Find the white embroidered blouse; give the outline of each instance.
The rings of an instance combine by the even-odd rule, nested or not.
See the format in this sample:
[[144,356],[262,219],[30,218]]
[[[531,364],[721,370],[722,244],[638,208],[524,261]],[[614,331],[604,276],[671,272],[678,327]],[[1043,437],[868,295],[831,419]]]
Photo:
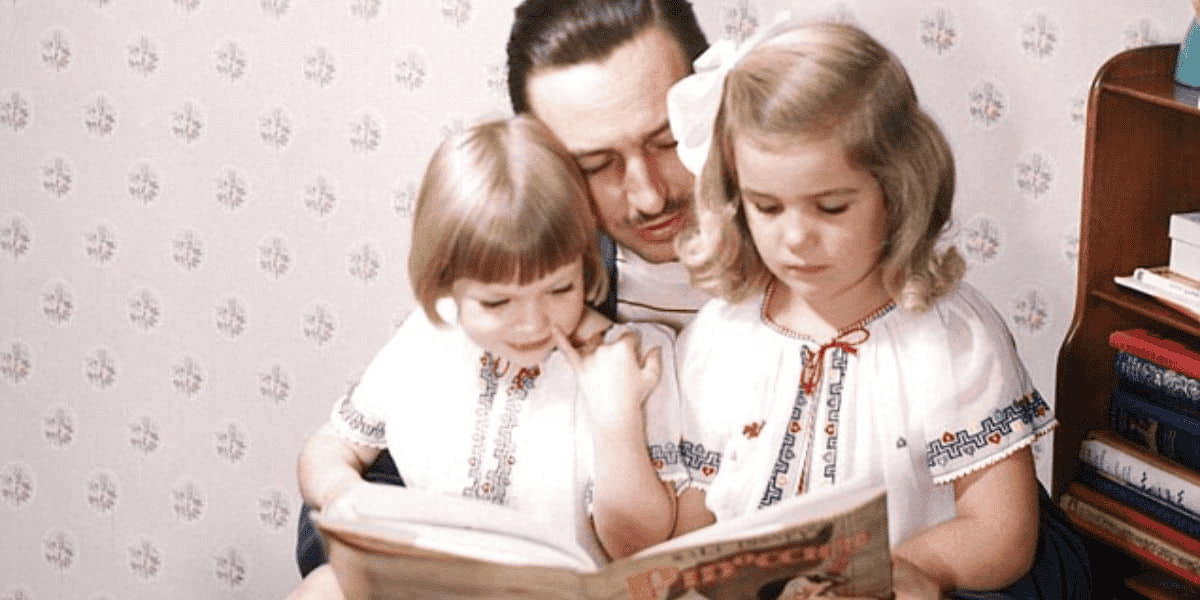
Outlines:
[[[355,388],[335,405],[330,419],[337,433],[349,442],[375,448],[388,448],[407,486],[473,498],[508,506],[545,521],[550,530],[575,531],[576,540],[598,561],[603,555],[589,523],[593,476],[592,443],[574,373],[562,352],[555,350],[539,365],[520,369],[505,367],[476,345],[457,327],[438,328],[418,309],[411,314],[370,364]],[[630,328],[639,331],[643,350],[655,346],[662,347],[663,377],[644,407],[649,452],[662,480],[682,486],[687,477],[678,455],[679,420],[678,385],[674,369],[674,335],[666,326],[646,324],[614,325],[604,336],[611,341]]]
[[854,477],[886,482],[888,494],[890,541],[893,546],[919,530],[954,517],[953,485],[941,485],[994,463],[1028,445],[1057,424],[1047,403],[1033,387],[1006,326],[986,299],[965,281],[923,314],[886,306],[834,340],[815,341],[785,330],[763,317],[764,295],[733,305],[718,299],[707,304],[680,336],[678,352],[684,419],[681,455],[691,475],[690,484],[706,491],[706,505],[721,521],[808,491],[833,486]]

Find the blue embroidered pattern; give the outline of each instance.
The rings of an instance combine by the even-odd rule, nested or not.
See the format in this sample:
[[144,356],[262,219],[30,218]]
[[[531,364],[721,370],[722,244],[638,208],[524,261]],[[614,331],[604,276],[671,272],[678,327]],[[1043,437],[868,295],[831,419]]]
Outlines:
[[760,501],[759,509],[777,502],[783,498],[784,491],[780,483],[786,480],[786,476],[790,463],[796,456],[797,435],[803,431],[805,411],[808,406],[808,401],[805,396],[802,386],[797,392],[790,416],[789,425],[783,437],[777,457],[767,482],[766,488]]
[[532,389],[540,372],[535,368],[531,370],[521,369],[514,377],[509,389],[497,432],[492,455],[496,460],[496,466],[481,476],[489,419],[501,378],[505,375],[499,360],[486,352],[481,359],[480,377],[484,387],[479,397],[475,413],[476,417],[471,455],[468,462],[468,477],[471,483],[463,489],[463,496],[489,501],[496,504],[504,504],[508,487],[511,483],[510,475],[515,461],[515,444],[512,439],[521,405]]
[[1013,425],[1018,422],[1031,426],[1039,418],[1043,417],[1049,413],[1050,407],[1036,390],[1029,395],[1018,399],[982,420],[979,428],[974,434],[962,429],[954,433],[946,432],[938,439],[929,441],[927,451],[927,467],[944,466],[954,460],[968,457],[990,445],[999,445],[1005,437],[1013,433]]
[[679,447],[675,444],[667,443],[649,445],[649,450],[652,464],[657,471],[662,471],[666,466],[678,464],[681,460],[680,451]]
[[[803,386],[799,386],[790,417],[788,430],[784,434],[778,454],[759,505],[760,508],[776,503],[784,497],[784,487],[789,469],[800,451],[800,475],[795,483],[798,487],[804,485],[805,463],[810,462],[814,448],[797,448],[798,436],[806,431],[805,421],[814,418],[810,415],[805,420],[805,411],[809,406]],[[830,373],[826,403],[827,411],[824,429],[825,443],[820,459],[824,463],[821,475],[832,483],[836,481],[837,443],[840,436],[840,413],[843,390],[849,360],[847,352],[839,348],[833,348],[830,364]],[[820,432],[810,431],[808,438],[810,445]]]
[[836,481],[837,443],[840,436],[840,412],[844,383],[848,366],[848,354],[838,348],[834,354],[831,363],[829,394],[826,404],[828,409],[825,428],[826,440],[826,446],[822,458],[825,463],[822,475],[832,484]]
[[386,433],[385,422],[381,419],[370,419],[351,403],[353,388],[341,400],[337,408],[337,415],[348,429],[361,435],[367,442],[375,444],[386,444]]
[[719,452],[707,450],[702,444],[697,444],[685,440],[680,442],[679,449],[680,458],[687,470],[696,478],[705,483],[710,483],[720,468],[721,456]]

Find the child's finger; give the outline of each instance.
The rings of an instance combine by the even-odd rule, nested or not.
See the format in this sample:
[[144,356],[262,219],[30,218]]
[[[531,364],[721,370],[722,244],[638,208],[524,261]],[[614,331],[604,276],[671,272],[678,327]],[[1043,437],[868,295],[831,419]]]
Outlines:
[[645,353],[641,363],[642,372],[644,377],[649,381],[657,384],[661,377],[662,371],[661,347],[655,346]]
[[565,333],[559,327],[552,327],[551,332],[557,346],[563,353],[573,368],[578,371],[581,365],[581,357],[572,344]]

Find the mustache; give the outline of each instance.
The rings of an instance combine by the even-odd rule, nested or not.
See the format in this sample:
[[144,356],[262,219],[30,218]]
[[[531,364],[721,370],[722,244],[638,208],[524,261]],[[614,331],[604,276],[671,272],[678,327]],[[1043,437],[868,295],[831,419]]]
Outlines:
[[692,198],[689,194],[672,197],[667,199],[661,211],[654,214],[647,214],[640,211],[629,220],[630,226],[639,227],[653,221],[661,218],[662,216],[677,213],[689,209],[692,203]]

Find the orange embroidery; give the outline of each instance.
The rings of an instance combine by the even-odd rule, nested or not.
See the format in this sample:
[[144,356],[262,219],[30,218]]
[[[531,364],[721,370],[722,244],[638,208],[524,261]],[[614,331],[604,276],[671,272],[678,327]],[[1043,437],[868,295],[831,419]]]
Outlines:
[[748,424],[743,427],[743,434],[749,439],[755,439],[761,432],[762,428],[765,423],[765,419],[758,422]]

